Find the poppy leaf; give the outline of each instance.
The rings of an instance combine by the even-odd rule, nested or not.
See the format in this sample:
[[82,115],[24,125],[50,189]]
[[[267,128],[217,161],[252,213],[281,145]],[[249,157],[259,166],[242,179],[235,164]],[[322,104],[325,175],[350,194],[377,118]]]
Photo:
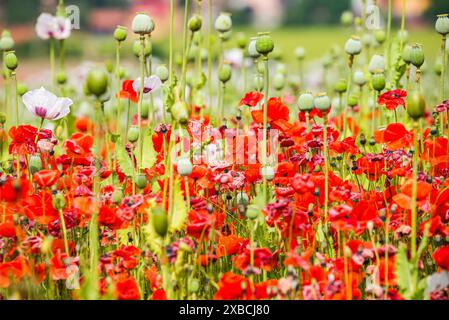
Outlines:
[[115,155],[118,163],[121,170],[126,176],[131,177],[134,175],[134,171],[133,164],[131,159],[128,155],[124,146],[120,140],[116,145],[115,150]]
[[173,211],[169,227],[172,232],[178,231],[182,230],[185,225],[187,221],[187,214],[188,216],[186,201],[184,200],[184,196],[181,189],[180,180],[176,178],[174,186],[174,196]]

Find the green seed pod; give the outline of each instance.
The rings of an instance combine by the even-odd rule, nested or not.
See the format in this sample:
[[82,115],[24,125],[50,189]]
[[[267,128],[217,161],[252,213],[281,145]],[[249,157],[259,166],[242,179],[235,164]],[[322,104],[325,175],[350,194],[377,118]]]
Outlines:
[[305,59],[306,53],[305,49],[302,47],[297,47],[295,50],[295,55],[296,59],[300,60],[301,61]]
[[348,101],[348,105],[351,107],[355,107],[358,103],[358,95],[355,94],[351,94],[349,97]]
[[365,74],[361,71],[356,71],[355,73],[354,71],[353,79],[354,83],[358,85],[359,86],[364,86],[366,84],[367,80]]
[[190,175],[192,173],[193,167],[193,166],[189,158],[182,158],[178,160],[177,165],[177,170],[178,174],[185,177]]
[[411,62],[415,67],[419,69],[423,64],[425,60],[424,53],[422,46],[418,44],[414,44],[411,49]]
[[386,33],[384,29],[379,29],[374,32],[375,39],[381,46],[385,41],[386,39]]
[[137,13],[132,22],[132,29],[134,33],[141,35],[147,35],[152,33],[150,32],[153,32],[155,26],[153,21],[151,17],[148,15],[144,13]]
[[247,194],[244,192],[238,192],[236,196],[236,201],[237,205],[242,205],[247,206],[249,202],[249,198]]
[[275,173],[274,168],[272,166],[268,166],[268,165],[261,168],[261,175],[268,181],[272,181],[274,179]]
[[345,79],[341,79],[336,83],[335,87],[335,91],[341,94],[347,91],[347,80]]
[[170,110],[172,117],[181,124],[183,125],[187,124],[189,115],[188,114],[188,108],[186,103],[178,101],[174,103]]
[[146,175],[142,174],[140,174],[136,176],[136,185],[139,189],[143,189],[147,187],[148,181]]
[[262,91],[264,87],[264,77],[262,75],[258,74],[256,74],[253,79],[253,85],[254,89],[258,91]]
[[130,141],[132,143],[136,142],[139,138],[140,133],[139,132],[139,128],[135,126],[130,126],[128,130],[127,135],[128,141]]
[[54,209],[59,211],[60,210],[64,210],[66,206],[66,201],[64,195],[60,193],[58,193],[54,195],[52,199],[52,204]]
[[442,72],[442,68],[443,66],[441,61],[437,61],[439,62],[435,63],[434,67],[434,71],[437,76],[441,76]]
[[123,191],[121,188],[118,188],[113,192],[112,197],[113,202],[117,205],[120,204],[124,196]]
[[373,75],[371,81],[371,82],[373,89],[379,92],[380,92],[385,88],[386,84],[385,76],[383,72],[379,70],[377,70]]
[[167,215],[165,211],[162,206],[157,206],[151,210],[151,222],[154,229],[159,236],[163,238],[166,236],[168,229],[168,219]]
[[256,49],[259,54],[266,56],[274,50],[274,43],[272,37],[267,33],[263,33],[257,38],[256,43]]
[[223,63],[219,70],[219,80],[224,83],[228,82],[231,78],[232,74],[232,70],[230,64],[228,63]]
[[4,63],[7,68],[11,71],[15,71],[18,66],[18,60],[16,54],[12,51],[6,54],[4,58]]
[[257,38],[251,38],[251,39],[248,46],[248,53],[251,58],[256,59],[260,57],[260,55],[258,51],[256,50],[256,46]]
[[218,32],[223,33],[230,31],[232,27],[232,22],[231,15],[228,13],[220,13],[215,22],[215,28]]
[[300,111],[307,112],[309,112],[313,110],[315,105],[314,104],[314,98],[312,94],[308,93],[304,93],[299,96],[297,103],[298,106]]
[[405,63],[410,64],[411,62],[411,55],[412,47],[410,45],[406,45],[403,50],[402,54],[402,58]]
[[260,212],[260,211],[256,205],[249,205],[247,208],[246,213],[246,217],[251,220],[254,220],[259,216]]
[[188,25],[191,32],[196,32],[200,30],[202,26],[202,18],[198,14],[194,14],[189,20]]
[[142,118],[147,119],[149,114],[150,105],[150,101],[148,100],[143,100],[142,104],[142,108],[141,113]]
[[99,97],[105,94],[108,88],[108,76],[106,72],[100,69],[93,69],[88,73],[87,78],[87,88],[88,92],[98,97]]
[[[140,40],[138,39],[134,41],[133,46],[133,52],[136,57],[140,57],[141,55],[142,49],[142,45]],[[148,39],[145,39],[144,44],[145,42],[145,48],[144,53],[146,58],[147,57],[151,54],[152,50],[152,47],[151,42],[148,41]]]
[[352,56],[360,54],[362,50],[362,44],[359,37],[355,36],[352,36],[351,38],[347,40],[344,47],[345,51],[348,55],[352,55]]
[[19,96],[23,96],[27,91],[28,93],[28,88],[25,84],[21,83],[19,83],[17,87],[17,89]]
[[168,68],[164,65],[159,65],[156,69],[156,70],[155,74],[159,77],[162,82],[166,82],[169,78],[169,72]]
[[352,12],[350,11],[346,11],[342,13],[341,18],[341,24],[345,27],[349,27],[353,24],[354,20],[354,16]]
[[126,40],[127,36],[127,28],[122,26],[117,26],[114,32],[114,37],[118,42],[122,42]]
[[436,31],[443,36],[447,36],[445,35],[449,34],[449,19],[448,14],[437,15],[437,20],[435,26]]
[[61,85],[65,84],[67,81],[67,74],[62,70],[60,71],[59,71],[56,77],[57,83]]
[[419,92],[415,91],[407,97],[407,103],[406,101],[407,106],[406,109],[408,114],[412,119],[417,120],[422,117],[424,116],[425,111],[426,107],[426,103],[424,98],[422,94]]
[[194,293],[198,292],[200,287],[200,283],[198,279],[194,278],[193,278],[189,280],[189,286],[188,284],[189,292]]
[[6,30],[4,30],[0,39],[0,50],[4,51],[8,51],[13,49],[15,44],[13,39],[11,36],[10,32]]
[[329,110],[331,106],[331,102],[329,97],[328,97],[326,93],[320,93],[322,94],[318,94],[315,98],[314,103],[317,109],[323,112],[325,112]]
[[383,56],[381,55],[376,55],[373,55],[369,64],[368,68],[369,72],[373,74],[375,70],[381,70],[383,73],[385,70],[385,60]]
[[277,90],[282,90],[285,86],[286,79],[284,74],[280,73],[277,73],[274,77],[273,81],[273,85],[276,91]]
[[246,48],[248,44],[248,40],[246,36],[243,32],[239,32],[236,36],[236,38],[237,46],[242,50]]
[[29,166],[30,173],[33,174],[42,170],[42,163],[41,159],[39,155],[33,155],[30,157]]

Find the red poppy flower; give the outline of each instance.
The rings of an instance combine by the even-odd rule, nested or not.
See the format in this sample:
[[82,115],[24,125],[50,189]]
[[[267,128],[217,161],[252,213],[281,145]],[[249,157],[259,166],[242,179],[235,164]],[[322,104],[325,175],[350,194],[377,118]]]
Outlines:
[[394,110],[400,105],[404,107],[405,103],[404,98],[407,97],[407,92],[403,90],[398,89],[396,90],[389,91],[379,96],[378,101],[379,105],[385,105],[388,110]]
[[114,291],[117,297],[117,299],[122,300],[137,300],[141,297],[140,296],[139,288],[134,278],[128,275],[122,275],[124,276],[119,276],[119,279],[115,281],[114,286]]
[[446,270],[449,270],[449,246],[445,246],[438,248],[432,255],[437,265],[442,268]]
[[33,176],[34,179],[39,186],[45,188],[49,187],[55,184],[61,175],[62,174],[60,171],[56,170],[42,170],[40,171],[35,173]]
[[[250,292],[250,282],[242,276],[235,274],[231,272],[228,272],[223,275],[218,283],[219,288],[214,296],[214,300],[234,300],[244,298],[247,294],[244,292]],[[242,289],[246,286],[246,290]]]
[[9,147],[9,152],[12,154],[17,154],[21,155],[28,154],[32,154],[37,151],[37,147],[35,142],[36,136],[38,132],[37,128],[30,125],[21,125],[17,127],[12,127],[9,131],[9,135],[12,139],[11,143]]
[[218,244],[216,248],[216,254],[217,258],[219,258],[225,256],[229,256],[237,253],[249,242],[247,239],[241,238],[235,235],[232,235],[228,236],[224,236],[219,238],[219,240]]
[[255,91],[254,92],[250,92],[246,93],[244,97],[242,98],[240,102],[240,106],[246,105],[247,106],[254,107],[262,100],[264,96],[262,93]]
[[[271,126],[272,128],[281,130],[285,132],[289,130],[289,129],[293,127],[289,122],[289,114],[290,112],[288,107],[283,104],[281,99],[273,97],[268,100],[267,121]],[[254,121],[259,124],[263,124],[264,120],[264,110],[265,106],[260,110],[255,110],[251,112],[252,117]]]
[[386,145],[390,150],[396,150],[408,147],[413,143],[413,132],[407,130],[403,124],[397,123],[393,123],[388,125],[385,129],[376,131],[375,130],[374,137],[377,143],[382,143]]
[[133,87],[133,84],[134,80],[125,80],[122,84],[122,89],[118,95],[119,98],[129,99],[131,101],[135,103],[139,102],[138,101],[138,96]]

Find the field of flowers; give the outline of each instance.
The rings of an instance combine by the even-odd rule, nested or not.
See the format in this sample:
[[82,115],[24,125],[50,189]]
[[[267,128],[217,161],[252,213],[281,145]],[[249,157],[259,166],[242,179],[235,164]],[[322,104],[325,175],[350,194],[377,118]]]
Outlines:
[[[234,31],[230,14],[212,15],[213,1],[186,1],[183,34],[174,32],[173,1],[169,3],[172,13],[169,25],[156,26],[149,13],[137,13],[129,29],[118,25],[110,41],[116,46],[109,62],[86,66],[77,75],[67,71],[64,52],[73,30],[62,0],[55,10],[56,14],[42,13],[35,24],[36,35],[49,46],[49,82],[32,88],[16,80],[22,64],[14,49],[14,35],[4,29],[0,39],[3,73],[0,108],[0,299],[23,299],[266,300],[448,300],[449,285],[449,153],[448,14],[436,17],[434,39],[427,39],[428,47],[409,41],[413,37],[406,29],[406,9],[399,30],[393,29],[390,12],[385,28],[373,30],[349,11],[342,14],[341,23],[351,35],[338,46],[322,43],[322,58],[310,57],[300,42],[292,54],[296,61],[286,63],[282,49],[268,31],[249,34]],[[153,56],[152,35],[164,27],[170,30],[168,56],[163,58]],[[123,50],[130,47],[135,57],[132,69],[123,66]],[[208,5],[210,14],[202,16],[201,5]],[[176,54],[173,47],[182,47],[182,54]]]

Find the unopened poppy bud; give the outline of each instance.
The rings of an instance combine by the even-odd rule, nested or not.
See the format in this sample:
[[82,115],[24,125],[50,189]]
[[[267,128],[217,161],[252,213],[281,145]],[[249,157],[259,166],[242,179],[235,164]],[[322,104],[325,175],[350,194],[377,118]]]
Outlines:
[[420,92],[416,91],[408,95],[406,105],[407,103],[407,105],[406,109],[408,114],[412,119],[417,120],[422,117],[423,117],[425,112],[426,104],[424,97]]
[[198,291],[200,287],[200,283],[198,279],[194,278],[189,280],[189,286],[188,284],[189,290],[189,292],[194,293],[198,292]]
[[307,112],[309,112],[313,110],[314,108],[314,98],[312,94],[308,93],[303,93],[305,94],[300,95],[297,102],[298,106],[300,111]]
[[352,257],[352,250],[348,247],[350,246],[344,246],[343,253],[344,253],[344,257],[347,258],[347,259]]
[[256,205],[249,205],[247,208],[246,213],[246,217],[251,220],[255,220],[259,215],[260,210],[259,209]]
[[443,15],[438,15],[438,17],[435,26],[436,31],[443,36],[447,36],[445,35],[449,34],[449,19],[448,14],[441,14]]
[[367,228],[371,233],[374,227],[373,220],[372,222],[371,220],[367,222]]
[[57,193],[57,194],[53,196],[52,203],[54,209],[59,211],[60,210],[64,210],[66,206],[66,201],[64,195],[60,193]]
[[177,165],[177,170],[178,174],[185,177],[190,175],[191,174],[193,170],[193,166],[192,163],[189,158],[182,158],[178,160]]
[[340,18],[341,24],[345,27],[349,27],[353,24],[354,20],[354,16],[352,12],[350,11],[344,11],[341,16],[341,20]]
[[335,91],[339,93],[343,93],[347,91],[347,80],[345,79],[341,79],[336,83],[335,87]]
[[366,84],[367,80],[365,74],[361,71],[356,71],[355,73],[354,71],[353,79],[354,83],[358,85],[359,86],[364,86]]
[[161,206],[157,206],[151,210],[151,217],[150,217],[152,225],[157,234],[161,237],[165,237],[167,233],[168,229],[168,218],[166,213],[163,207]]
[[241,49],[245,49],[247,47],[248,43],[248,39],[244,33],[243,32],[239,32],[236,36],[236,38],[237,46]]
[[375,72],[372,77],[371,81],[373,89],[379,92],[383,90],[385,88],[386,84],[385,76],[383,72],[379,70],[375,70]]
[[441,76],[442,72],[442,68],[443,66],[441,61],[437,61],[434,66],[434,71],[437,76]]
[[283,63],[279,63],[276,70],[277,73],[286,76],[288,72],[288,70],[285,64]]
[[153,32],[155,26],[153,21],[151,17],[148,15],[144,13],[137,13],[132,22],[132,28],[133,32],[140,35],[144,35],[151,34],[151,32]]
[[355,107],[358,103],[358,95],[355,94],[351,94],[349,97],[348,101],[348,105],[351,107]]
[[230,64],[228,63],[223,63],[219,70],[219,80],[224,83],[228,82],[231,78],[232,74],[232,70]]
[[57,83],[61,85],[65,84],[67,81],[67,74],[63,71],[61,71],[63,70],[59,71],[56,77]]
[[202,20],[201,16],[200,16],[196,14],[189,19],[188,25],[191,32],[196,32],[200,30],[202,26]]
[[419,69],[423,64],[425,59],[424,54],[424,52],[422,46],[418,44],[414,44],[411,49],[411,62],[415,67]]
[[114,32],[114,37],[118,42],[122,42],[126,40],[127,36],[127,28],[122,26],[117,26]]
[[135,126],[130,126],[128,130],[127,135],[128,140],[132,143],[136,142],[139,138],[139,128]]
[[5,51],[12,50],[15,44],[13,38],[12,38],[10,33],[8,30],[4,30],[0,39],[0,50]]
[[375,70],[381,70],[382,72],[385,71],[385,60],[383,56],[381,55],[373,55],[369,64],[368,71],[373,74]]
[[18,66],[18,61],[17,57],[15,53],[11,51],[6,54],[4,58],[4,63],[7,68],[12,71],[15,71]]
[[261,171],[261,175],[268,181],[270,181],[274,179],[275,173],[273,167],[268,165],[263,167],[262,167]]
[[352,56],[360,54],[362,50],[362,44],[359,37],[355,36],[354,36],[347,40],[347,41],[344,48],[346,53],[349,55],[353,55]]
[[41,170],[42,170],[42,163],[41,159],[39,155],[33,155],[30,157],[29,164],[29,169],[31,174],[33,174]]
[[272,52],[274,48],[274,43],[272,37],[267,33],[261,33],[259,37],[257,38],[256,43],[256,49],[258,53],[265,56]]
[[164,65],[159,65],[156,69],[156,73],[155,71],[156,76],[158,76],[162,82],[166,82],[169,78],[169,72],[168,68]]
[[380,30],[376,30],[375,34],[374,32],[375,39],[379,44],[383,44],[385,42],[386,38],[386,33],[384,29],[378,29]]
[[285,82],[286,80],[284,75],[280,73],[277,73],[274,78],[273,81],[273,85],[276,91],[277,90],[282,90],[285,86]]
[[255,75],[253,79],[253,83],[254,89],[258,91],[262,91],[264,87],[264,79],[262,75],[258,74],[256,75]]
[[174,103],[170,110],[172,117],[182,125],[187,124],[189,116],[188,113],[188,109],[186,103],[177,101],[179,102]]
[[259,57],[260,57],[260,53],[258,52],[256,48],[256,44],[257,38],[251,38],[251,39],[248,46],[248,53],[251,58],[256,59]]
[[320,111],[324,111],[325,112],[330,109],[331,105],[331,102],[329,97],[325,93],[321,93],[315,97],[314,103],[316,108]]
[[[136,57],[140,57],[142,52],[142,44],[140,40],[138,39],[134,41],[133,46],[133,52]],[[151,42],[148,41],[148,39],[145,39],[144,44],[144,53],[145,57],[147,57],[151,54],[152,50],[152,47]]]
[[140,189],[145,189],[148,183],[148,181],[146,175],[142,174],[140,174],[136,176],[136,186]]
[[0,112],[0,123],[1,125],[5,124],[6,120],[6,114],[4,112]]
[[106,93],[108,86],[108,76],[105,71],[98,69],[93,69],[88,73],[87,80],[87,88],[88,92],[98,97],[99,97]]
[[295,50],[295,55],[296,59],[300,60],[300,61],[305,59],[306,53],[305,49],[302,47],[297,47]]
[[230,31],[232,27],[232,21],[231,17],[229,13],[221,13],[217,18],[215,21],[215,29],[220,32],[223,33]]
[[123,191],[123,190],[119,188],[115,190],[112,195],[112,199],[115,204],[120,204],[124,196]]
[[19,83],[17,87],[18,94],[19,96],[23,96],[27,91],[28,93],[28,88],[25,84],[21,83]]

